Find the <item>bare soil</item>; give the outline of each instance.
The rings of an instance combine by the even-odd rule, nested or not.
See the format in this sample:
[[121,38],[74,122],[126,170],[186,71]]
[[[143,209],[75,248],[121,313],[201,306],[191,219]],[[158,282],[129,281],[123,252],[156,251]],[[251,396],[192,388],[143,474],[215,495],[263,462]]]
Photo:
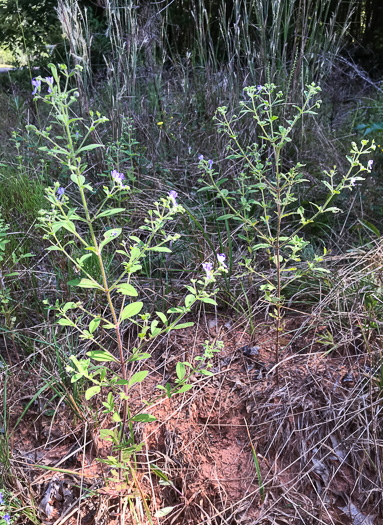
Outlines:
[[[96,446],[99,458],[107,457],[111,452],[109,443],[100,440],[95,426],[90,425],[90,414],[83,414],[83,421],[65,403],[49,402],[52,391],[42,393],[28,408],[11,439],[12,477],[18,488],[14,495],[28,505],[32,496],[38,504],[41,524],[117,524],[118,496],[122,495],[126,504],[126,523],[142,523],[148,523],[142,503],[143,495],[152,515],[164,507],[174,507],[167,516],[153,519],[153,523],[180,524],[334,524],[367,525],[383,523],[382,485],[379,467],[382,432],[375,424],[381,408],[380,390],[371,378],[370,356],[359,348],[346,352],[342,349],[326,355],[326,348],[319,341],[327,327],[309,329],[299,336],[304,317],[293,317],[287,322],[279,367],[275,366],[275,331],[271,324],[261,319],[252,340],[243,327],[235,326],[223,319],[207,319],[204,325],[172,334],[153,350],[151,359],[142,366],[151,370],[148,379],[133,391],[130,403],[133,410],[156,393],[156,385],[175,379],[175,366],[178,361],[190,360],[201,352],[203,341],[218,339],[224,341],[224,350],[214,358],[213,377],[195,377],[193,389],[184,394],[158,400],[147,411],[157,417],[156,423],[137,425],[135,439],[145,444],[137,458],[137,479],[129,484],[106,483],[107,469],[96,460]],[[22,386],[16,384],[9,392],[10,427],[15,426],[36,390],[36,378],[25,372]],[[100,406],[98,426],[105,428],[114,426],[106,416],[102,416]]]

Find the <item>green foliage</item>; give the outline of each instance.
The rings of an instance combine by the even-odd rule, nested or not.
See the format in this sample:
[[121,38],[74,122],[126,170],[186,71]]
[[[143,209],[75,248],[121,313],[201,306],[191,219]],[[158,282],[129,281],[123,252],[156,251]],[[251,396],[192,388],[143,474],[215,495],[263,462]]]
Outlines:
[[[225,206],[224,212],[218,220],[235,221],[237,236],[247,244],[247,253],[242,264],[247,275],[255,275],[259,280],[264,299],[269,305],[269,313],[276,323],[277,337],[276,363],[279,363],[279,334],[283,328],[284,289],[292,283],[311,273],[324,273],[328,271],[320,265],[327,251],[322,256],[316,255],[310,260],[302,261],[302,253],[310,244],[301,234],[302,229],[327,212],[335,214],[342,210],[333,205],[334,198],[345,190],[352,190],[356,183],[363,180],[363,172],[371,173],[372,159],[365,167],[359,158],[375,149],[375,145],[368,146],[368,140],[363,140],[360,148],[354,143],[347,159],[350,165],[348,172],[339,177],[335,168],[323,173],[322,184],[328,193],[323,204],[309,203],[315,211],[311,213],[298,203],[296,193],[300,185],[307,182],[302,173],[303,164],[299,163],[285,171],[282,152],[291,139],[291,132],[303,116],[314,114],[321,102],[316,98],[321,89],[313,84],[307,85],[303,107],[293,106],[295,113],[289,118],[280,117],[285,100],[281,91],[277,92],[274,84],[245,88],[247,99],[241,105],[240,112],[229,117],[227,107],[219,107],[215,117],[218,124],[218,131],[228,137],[227,160],[235,162],[237,171],[234,188],[227,187],[227,178],[219,178],[212,160],[207,161],[201,158],[200,165],[209,179],[209,185],[202,190],[215,192]],[[246,117],[251,117],[257,128],[258,140],[250,145],[242,144],[237,129]],[[266,254],[268,270],[260,265],[259,252]]]
[[57,5],[57,0],[42,0],[38,2],[30,2],[26,0],[0,0],[0,40],[3,46],[13,50],[18,49],[22,49],[31,56],[41,54],[47,55],[47,44],[52,44],[53,35],[58,33],[58,23],[55,9]]
[[[113,169],[109,181],[103,185],[104,198],[94,211],[90,205],[90,197],[94,193],[92,184],[85,177],[88,166],[84,155],[104,145],[90,141],[94,132],[108,120],[97,113],[89,111],[90,123],[72,113],[72,109],[77,97],[77,90],[69,88],[69,80],[79,72],[79,66],[69,73],[64,65],[58,69],[51,64],[52,77],[37,79],[36,98],[52,106],[52,124],[45,129],[28,126],[47,143],[39,148],[43,154],[52,157],[68,170],[73,192],[77,192],[77,206],[73,207],[72,195],[57,184],[45,190],[49,208],[40,211],[39,227],[44,231],[44,237],[50,244],[48,250],[57,252],[72,264],[80,277],[67,283],[79,289],[79,300],[51,306],[57,313],[57,324],[76,330],[81,340],[89,340],[98,349],[88,351],[85,359],[72,355],[66,369],[71,375],[71,382],[89,385],[85,392],[86,401],[107,392],[107,399],[102,401],[104,411],[120,430],[101,429],[100,436],[114,445],[114,455],[102,461],[118,471],[120,480],[134,474],[130,460],[142,447],[142,443],[134,443],[133,422],[148,423],[156,419],[146,412],[132,414],[128,401],[131,388],[145,380],[148,372],[141,370],[130,373],[131,364],[151,357],[143,350],[148,342],[175,329],[186,328],[194,324],[179,322],[199,302],[216,305],[212,297],[216,291],[207,292],[217,275],[226,272],[224,265],[220,265],[214,270],[210,264],[205,279],[193,279],[186,287],[189,293],[185,299],[185,305],[169,308],[170,317],[158,311],[155,316],[145,310],[143,301],[128,299],[139,297],[139,292],[133,283],[134,274],[138,272],[149,252],[171,253],[170,245],[178,240],[180,235],[166,233],[168,223],[185,210],[176,201],[177,194],[173,192],[156,202],[136,232],[123,239],[123,227],[105,229],[104,222],[110,216],[119,216],[125,208],[116,208],[113,202],[131,191],[124,183],[124,175]],[[222,346],[218,343],[213,347],[207,346],[201,363],[182,362],[177,364],[175,385],[158,386],[168,397],[185,392],[193,387],[188,381],[193,374],[209,375],[210,359]],[[128,351],[124,346],[122,326],[135,326],[138,332],[138,345]],[[106,249],[117,245],[113,252],[123,258],[118,272],[109,272],[105,263]],[[98,303],[104,303],[101,313],[90,310],[83,304],[81,291],[96,294]],[[90,257],[96,257],[100,270],[98,279],[87,269],[86,262]],[[100,330],[106,330],[110,336],[109,349]],[[73,140],[79,127],[84,131],[79,141]],[[118,365],[117,371],[104,364],[109,362]],[[97,420],[97,410],[95,406],[93,419]]]

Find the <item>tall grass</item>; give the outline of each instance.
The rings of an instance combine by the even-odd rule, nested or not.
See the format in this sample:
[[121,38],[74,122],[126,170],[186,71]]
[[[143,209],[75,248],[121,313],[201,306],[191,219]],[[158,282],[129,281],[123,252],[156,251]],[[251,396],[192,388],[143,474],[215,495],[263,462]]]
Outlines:
[[[306,82],[319,82],[330,71],[345,42],[357,0],[335,2],[327,0],[235,0],[230,5],[226,1],[190,0],[181,3],[151,4],[129,0],[105,0],[104,5],[104,48],[101,53],[105,62],[106,76],[103,81],[113,116],[113,131],[118,134],[120,113],[129,110],[138,112],[150,84],[158,99],[154,109],[161,109],[161,99],[166,96],[161,90],[164,73],[171,70],[171,78],[184,88],[191,82],[204,93],[200,99],[207,104],[212,96],[212,107],[222,102],[221,97],[238,97],[244,85],[272,81],[296,99]],[[92,85],[91,51],[101,42],[92,35],[86,10],[80,8],[77,0],[59,0],[58,15],[67,39],[72,60],[84,66],[84,83]]]

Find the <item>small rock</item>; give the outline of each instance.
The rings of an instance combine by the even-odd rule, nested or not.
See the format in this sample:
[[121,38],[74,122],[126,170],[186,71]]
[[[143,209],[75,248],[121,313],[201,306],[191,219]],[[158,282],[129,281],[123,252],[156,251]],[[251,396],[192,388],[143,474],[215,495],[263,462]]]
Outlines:
[[240,349],[246,357],[258,356],[259,354],[260,346],[254,346],[246,345]]
[[216,328],[218,323],[216,318],[212,319],[211,318],[208,322],[208,326],[209,330],[212,330]]

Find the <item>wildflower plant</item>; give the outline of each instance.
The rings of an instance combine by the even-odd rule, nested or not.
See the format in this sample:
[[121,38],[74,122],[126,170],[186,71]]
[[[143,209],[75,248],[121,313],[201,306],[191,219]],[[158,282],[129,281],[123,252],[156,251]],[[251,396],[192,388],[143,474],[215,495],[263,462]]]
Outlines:
[[[108,120],[97,113],[90,112],[90,125],[74,115],[74,108],[77,100],[76,89],[69,89],[69,81],[79,68],[69,72],[64,65],[58,69],[51,65],[52,76],[40,82],[48,84],[50,90],[41,96],[42,88],[35,97],[52,106],[52,125],[45,130],[29,127],[49,144],[40,149],[55,159],[70,172],[71,188],[62,188],[58,182],[45,191],[51,209],[41,210],[39,227],[44,231],[44,237],[50,244],[49,251],[62,253],[80,276],[68,284],[95,294],[98,303],[104,301],[104,308],[93,313],[81,300],[55,304],[59,325],[78,331],[81,339],[92,343],[92,349],[85,355],[72,355],[67,369],[72,376],[72,383],[81,381],[89,385],[84,395],[87,401],[102,395],[103,414],[108,415],[111,428],[100,428],[100,437],[112,444],[114,453],[101,461],[113,468],[113,481],[128,481],[129,476],[136,480],[132,458],[142,448],[142,443],[135,443],[133,422],[150,422],[157,419],[147,411],[156,399],[146,402],[141,410],[132,411],[129,401],[132,389],[147,378],[148,370],[134,371],[134,365],[151,357],[145,350],[147,343],[174,330],[192,326],[193,322],[180,322],[198,301],[216,305],[211,287],[217,275],[225,271],[223,265],[212,266],[207,279],[191,279],[183,305],[174,306],[165,313],[157,311],[153,316],[149,311],[150,307],[141,301],[134,280],[149,252],[171,253],[170,244],[178,240],[179,235],[166,233],[166,225],[185,210],[176,200],[177,193],[173,191],[156,201],[136,233],[124,239],[123,228],[117,225],[107,229],[104,225],[105,220],[120,215],[126,209],[113,207],[113,201],[130,192],[123,173],[114,168],[111,172],[108,183],[103,186],[103,199],[94,206],[91,200],[94,188],[85,176],[88,166],[83,155],[103,144],[89,143],[92,132]],[[173,384],[159,385],[157,398],[186,392],[193,387],[187,380],[194,374],[211,375],[209,362],[218,346],[205,349],[203,361],[179,362],[176,367],[177,378]],[[122,331],[128,326],[135,327],[138,334],[136,347],[126,349]],[[99,280],[87,271],[85,263],[89,257],[97,257],[101,276]],[[122,259],[121,268],[106,268],[105,259],[107,250],[112,250],[116,259]],[[76,132],[81,126],[83,139],[77,142]],[[52,126],[60,129],[60,135],[53,135]],[[78,246],[82,246],[82,255],[78,256]],[[94,421],[98,420],[95,402]],[[144,499],[143,503],[149,517],[149,510]]]
[[[242,263],[247,274],[255,275],[259,278],[265,301],[271,306],[269,313],[275,321],[277,333],[276,362],[279,362],[280,333],[283,329],[284,289],[293,281],[311,272],[328,272],[321,265],[327,252],[325,248],[323,255],[316,255],[312,261],[301,262],[302,250],[310,244],[301,234],[302,229],[324,213],[337,213],[342,211],[333,205],[334,198],[344,190],[352,190],[357,183],[364,180],[363,174],[371,172],[373,161],[369,160],[366,167],[361,161],[361,157],[370,154],[375,148],[374,142],[369,146],[367,140],[362,140],[360,148],[353,142],[350,154],[347,158],[350,165],[349,170],[342,176],[335,169],[324,171],[322,183],[327,194],[322,204],[310,203],[313,209],[311,213],[298,204],[296,192],[300,184],[307,182],[302,173],[303,164],[299,163],[285,171],[282,152],[291,139],[292,130],[305,115],[315,114],[321,103],[318,99],[320,88],[313,84],[307,86],[302,107],[293,106],[293,116],[281,123],[280,115],[285,100],[282,91],[277,91],[274,83],[261,86],[245,88],[246,100],[242,102],[238,115],[229,116],[227,107],[219,107],[215,116],[219,132],[228,136],[227,159],[235,162],[238,174],[232,187],[227,189],[226,179],[219,176],[211,161],[199,156],[199,164],[208,179],[208,185],[199,191],[214,191],[224,204],[227,212],[218,220],[233,220],[239,223],[239,237],[247,244],[247,254]],[[251,117],[258,130],[258,141],[245,147],[239,137],[239,125],[245,117]],[[265,271],[259,263],[259,250],[267,253],[270,271]]]
[[0,491],[0,525],[10,525],[11,523],[11,518],[9,513],[7,510],[7,506],[5,501],[3,492]]

